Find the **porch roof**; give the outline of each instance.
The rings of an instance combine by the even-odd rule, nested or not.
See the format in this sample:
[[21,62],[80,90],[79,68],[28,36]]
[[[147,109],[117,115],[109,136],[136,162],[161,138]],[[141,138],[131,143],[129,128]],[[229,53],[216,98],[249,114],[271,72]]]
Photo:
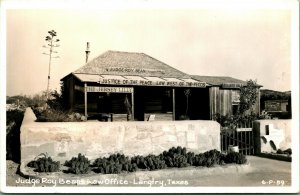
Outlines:
[[247,85],[247,82],[245,81],[230,77],[224,76],[205,76],[195,75],[191,75],[192,78],[199,81],[205,82],[210,85],[215,86],[220,86],[226,88],[239,88]]
[[149,86],[153,86],[186,87],[191,87],[204,88],[208,85],[204,82],[201,82],[191,78],[187,79],[179,78],[162,77],[148,76],[147,77],[137,76],[127,75],[129,76],[115,75],[108,75],[100,74],[102,75],[94,74],[93,74],[72,73],[72,76],[73,75],[82,82],[96,82],[105,85],[130,85]]

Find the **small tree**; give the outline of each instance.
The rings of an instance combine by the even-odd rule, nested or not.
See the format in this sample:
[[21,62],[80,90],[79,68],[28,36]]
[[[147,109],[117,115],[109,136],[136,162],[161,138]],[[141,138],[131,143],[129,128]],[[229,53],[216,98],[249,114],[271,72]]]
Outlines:
[[48,80],[47,87],[46,100],[48,100],[49,96],[49,90],[50,80],[51,66],[51,62],[52,58],[57,58],[60,56],[54,56],[52,55],[58,52],[53,50],[55,47],[59,47],[59,45],[54,43],[56,43],[60,41],[60,40],[55,38],[57,35],[55,31],[53,30],[47,32],[50,34],[45,37],[45,41],[49,42],[48,43],[48,44],[43,46],[44,48],[48,48],[49,49],[49,53],[45,53],[45,52],[42,54],[49,55],[49,59],[48,74]]
[[256,103],[258,95],[258,89],[256,81],[254,81],[250,79],[250,80],[247,81],[247,85],[241,88],[240,91],[240,100],[239,113],[243,115],[245,115],[245,113],[249,110],[253,111],[252,110],[253,105]]

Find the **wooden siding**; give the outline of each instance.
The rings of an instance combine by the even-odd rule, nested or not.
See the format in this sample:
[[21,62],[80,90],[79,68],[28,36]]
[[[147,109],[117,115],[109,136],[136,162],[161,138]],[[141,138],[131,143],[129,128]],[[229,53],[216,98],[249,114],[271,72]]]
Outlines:
[[[221,89],[218,87],[210,87],[209,92],[210,101],[209,99],[210,108],[210,115],[211,119],[212,119],[214,115],[218,113],[224,116],[227,115],[232,115],[233,113],[233,106],[232,93],[237,89]],[[259,92],[259,88],[257,92],[258,94],[257,100],[256,102],[253,106],[253,111],[255,114],[259,114],[260,112],[260,104],[259,106],[260,101]]]
[[67,109],[73,109],[74,101],[74,77],[72,76],[70,76],[64,79],[66,80],[63,80],[63,83],[65,91],[64,94],[63,94],[68,102],[67,103]]
[[210,87],[209,90],[209,96],[210,112],[210,119],[212,119],[215,114],[220,113],[220,106],[219,102],[220,100],[219,87]]
[[232,95],[231,90],[225,89],[220,89],[220,103],[219,101],[220,107],[220,114],[225,116],[226,115],[231,115],[232,113]]
[[210,118],[212,119],[215,114],[220,114],[224,116],[227,115],[231,115],[232,113],[232,91],[229,89],[221,89],[218,87],[211,87],[209,90],[209,95],[210,113]]

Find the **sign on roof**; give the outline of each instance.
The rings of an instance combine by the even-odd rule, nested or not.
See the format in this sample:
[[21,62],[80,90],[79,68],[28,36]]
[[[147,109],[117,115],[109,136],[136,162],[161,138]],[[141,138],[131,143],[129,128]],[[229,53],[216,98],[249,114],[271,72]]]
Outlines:
[[244,86],[243,84],[239,83],[223,83],[222,86],[222,88],[240,88]]
[[205,88],[207,83],[195,81],[186,82],[188,81],[167,81],[157,77],[147,77],[147,79],[120,79],[112,78],[104,77],[106,78],[101,77],[99,81],[100,84],[107,85],[127,85],[150,86],[158,86],[177,87],[188,87]]

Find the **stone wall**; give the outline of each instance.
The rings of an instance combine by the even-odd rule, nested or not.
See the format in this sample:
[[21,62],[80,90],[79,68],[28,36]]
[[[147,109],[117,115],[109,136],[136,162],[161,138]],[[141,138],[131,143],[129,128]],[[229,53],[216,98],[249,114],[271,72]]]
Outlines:
[[34,159],[37,155],[47,152],[49,156],[61,161],[69,159],[79,153],[85,154],[90,159],[94,159],[101,156],[106,156],[112,153],[119,152],[129,156],[137,155],[158,154],[168,149],[173,146],[178,146],[187,147],[188,151],[193,151],[198,153],[213,149],[220,150],[220,126],[217,122],[211,121],[160,121],[142,122],[138,121],[124,122],[100,122],[96,121],[78,122],[34,122],[36,118],[32,110],[27,107],[21,129],[21,161],[26,161]]
[[290,148],[291,148],[291,120],[257,120],[256,122],[255,120],[253,127],[254,137],[254,141],[255,153],[258,154],[264,152],[275,152],[279,149],[284,150]]

